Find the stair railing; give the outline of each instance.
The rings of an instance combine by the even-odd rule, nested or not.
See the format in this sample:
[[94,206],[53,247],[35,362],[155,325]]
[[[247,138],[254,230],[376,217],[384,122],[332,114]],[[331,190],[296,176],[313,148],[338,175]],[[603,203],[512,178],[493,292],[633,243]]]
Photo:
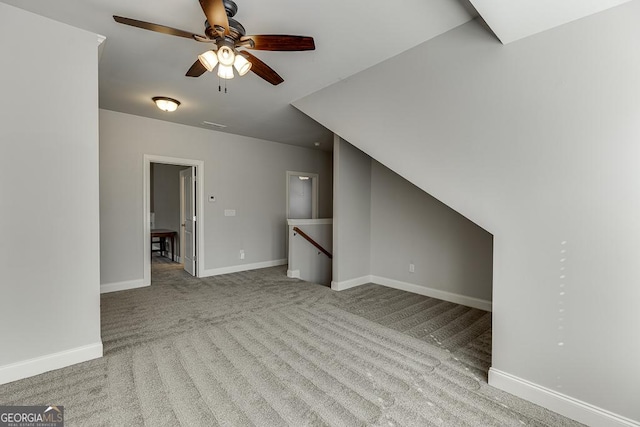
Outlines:
[[313,239],[301,230],[296,226],[297,227],[293,227],[294,235],[298,234],[305,239],[314,246],[322,253],[323,253],[331,259],[332,259],[332,254],[325,249],[318,243]]

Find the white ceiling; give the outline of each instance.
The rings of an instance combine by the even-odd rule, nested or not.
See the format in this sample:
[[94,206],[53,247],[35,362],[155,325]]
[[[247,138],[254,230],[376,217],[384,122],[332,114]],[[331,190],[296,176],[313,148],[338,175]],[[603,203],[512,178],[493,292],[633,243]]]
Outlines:
[[[228,81],[228,93],[218,92],[218,79],[215,73],[206,73],[198,78],[185,77],[185,73],[200,53],[208,49],[208,45],[187,39],[148,31],[116,23],[112,14],[160,24],[200,34],[204,33],[205,17],[197,0],[1,0],[7,3],[74,26],[107,36],[99,67],[100,101],[101,108],[201,127],[203,120],[228,125],[223,131],[280,142],[313,147],[315,142],[322,142],[321,148],[332,149],[332,133],[290,105],[294,101],[402,52],[474,18],[474,10],[466,0],[404,0],[400,2],[361,0],[340,1],[336,0],[305,2],[290,0],[236,0],[239,10],[235,17],[246,29],[248,34],[281,34],[306,35],[314,37],[317,50],[304,52],[281,52],[251,51],[284,78],[285,82],[275,87],[251,73],[246,76]],[[175,113],[162,113],[151,101],[152,96],[169,96],[183,102]],[[46,35],[43,35],[43,47],[56,49],[46,44]],[[380,84],[394,84],[392,78]]]
[[630,1],[631,0],[470,0],[476,9],[504,45],[531,35],[541,32]]
[[[284,78],[285,82],[275,87],[253,74],[228,81],[226,94],[218,91],[218,79],[215,73],[206,73],[198,78],[185,77],[185,73],[200,53],[208,49],[207,44],[118,24],[112,19],[113,14],[202,34],[205,18],[197,0],[0,0],[40,15],[106,36],[99,68],[100,108],[206,128],[204,121],[224,124],[226,132],[312,148],[319,141],[321,149],[331,150],[332,133],[290,105],[292,102],[381,62],[477,17],[477,12],[468,0],[405,0],[393,2],[386,0],[330,0],[311,2],[288,0],[236,0],[239,10],[235,18],[244,25],[248,34],[287,34],[313,36],[317,50],[304,52],[279,52],[251,51]],[[503,42],[526,36],[629,0],[471,0],[497,35]],[[152,96],[168,96],[179,100],[183,103],[175,113],[162,113],[151,101]],[[379,85],[394,85],[394,79],[402,78],[402,64],[398,64],[398,73]],[[43,34],[43,48],[54,49],[47,41]],[[24,31],[39,31],[35,28]]]

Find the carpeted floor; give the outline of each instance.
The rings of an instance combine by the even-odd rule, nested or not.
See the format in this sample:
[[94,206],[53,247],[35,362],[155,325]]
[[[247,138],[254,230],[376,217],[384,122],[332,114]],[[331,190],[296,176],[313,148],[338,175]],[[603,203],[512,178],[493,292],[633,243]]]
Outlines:
[[65,406],[66,426],[163,426],[305,426],[402,426],[576,426],[580,424],[488,386],[486,378],[491,357],[490,313],[375,285],[367,285],[337,293],[323,286],[287,278],[284,266],[202,279],[190,277],[175,263],[153,262],[152,287],[102,295],[102,336],[105,354],[103,358],[0,386],[0,405],[56,404]]

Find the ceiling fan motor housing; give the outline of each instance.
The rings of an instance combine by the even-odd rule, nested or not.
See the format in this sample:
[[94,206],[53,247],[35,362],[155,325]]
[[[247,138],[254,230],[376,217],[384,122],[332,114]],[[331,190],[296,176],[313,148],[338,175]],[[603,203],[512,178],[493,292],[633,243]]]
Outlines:
[[237,4],[234,1],[230,0],[223,0],[223,4],[227,15],[229,18],[234,17],[238,10],[238,8]]
[[[242,24],[233,18],[236,14],[238,10],[237,4],[231,0],[223,0],[223,3],[228,20],[229,32],[231,33],[225,37],[231,37],[235,41],[246,35],[246,31]],[[211,38],[216,38],[216,33],[225,30],[221,27],[217,26],[213,29],[207,19],[205,22],[205,33]]]
[[[232,18],[228,18],[229,29],[230,33],[227,37],[231,37],[232,39],[237,41],[242,37],[246,35],[246,31],[244,27],[239,22]],[[212,28],[208,21],[205,21],[205,33],[210,39],[214,39],[218,37],[217,30]],[[222,26],[218,30],[223,31]]]

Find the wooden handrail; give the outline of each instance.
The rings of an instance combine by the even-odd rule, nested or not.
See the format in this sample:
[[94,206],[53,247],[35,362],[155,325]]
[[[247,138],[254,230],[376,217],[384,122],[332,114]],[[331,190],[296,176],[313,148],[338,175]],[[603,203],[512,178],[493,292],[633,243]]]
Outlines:
[[297,227],[294,226],[293,229],[294,232],[299,234],[318,249],[319,250],[326,255],[331,259],[332,259],[332,254],[330,253],[319,244],[313,239]]

